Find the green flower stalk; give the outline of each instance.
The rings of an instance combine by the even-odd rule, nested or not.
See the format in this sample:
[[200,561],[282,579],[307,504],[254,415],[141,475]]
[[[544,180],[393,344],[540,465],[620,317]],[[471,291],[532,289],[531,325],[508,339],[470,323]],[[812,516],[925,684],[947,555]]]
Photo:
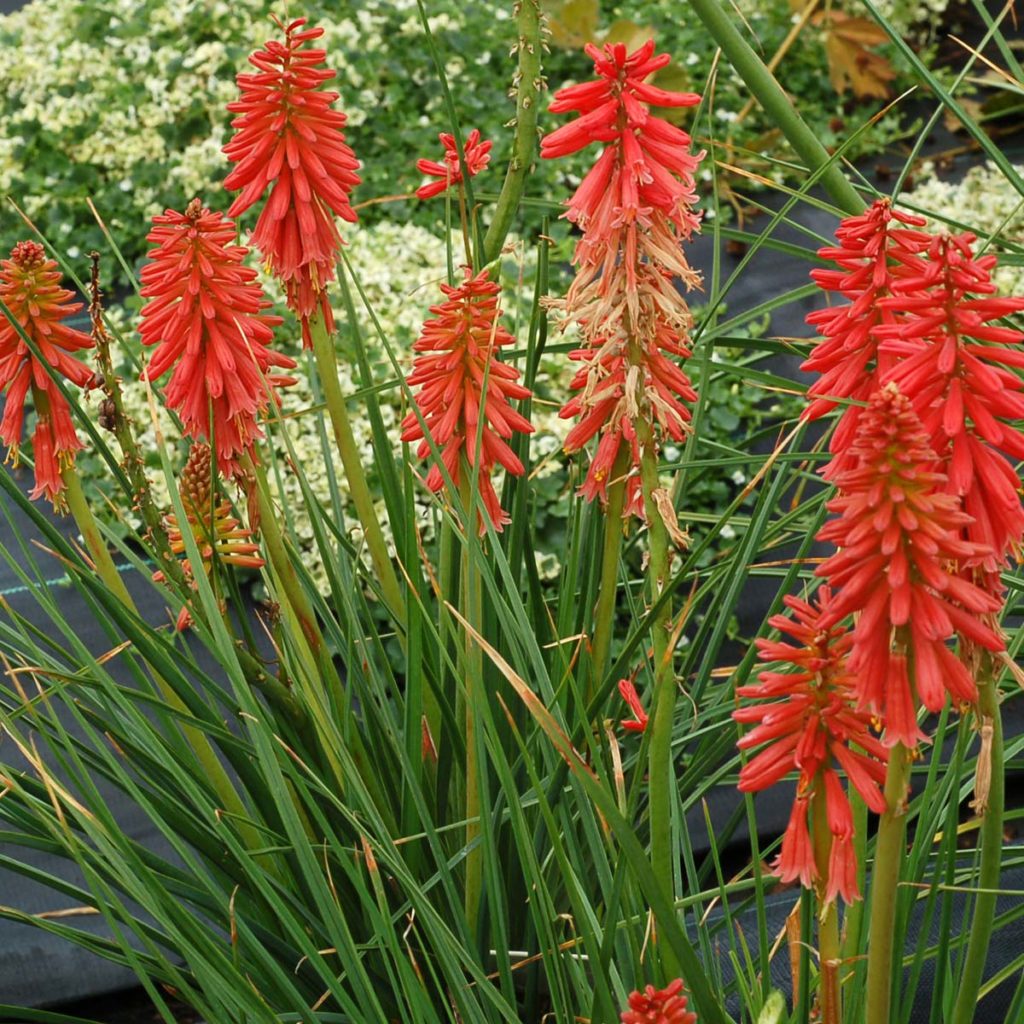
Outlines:
[[1003,735],[998,692],[992,659],[986,655],[981,655],[982,671],[978,684],[979,695],[977,709],[981,746],[979,751],[973,807],[981,819],[980,836],[980,862],[976,882],[979,891],[976,896],[966,956],[951,1019],[952,1024],[971,1024],[974,1020],[995,918],[997,893],[999,887],[1004,843],[1003,828],[1005,801],[1005,781]]

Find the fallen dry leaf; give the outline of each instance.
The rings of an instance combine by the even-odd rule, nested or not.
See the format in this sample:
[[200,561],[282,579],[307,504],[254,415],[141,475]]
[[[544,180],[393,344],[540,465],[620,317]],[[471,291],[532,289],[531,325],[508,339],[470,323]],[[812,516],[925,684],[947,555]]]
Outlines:
[[824,43],[829,69],[830,82],[841,96],[849,87],[857,98],[874,97],[884,99],[890,95],[889,84],[896,76],[887,59],[869,49],[886,41],[887,37],[884,31],[868,19],[850,16],[838,11],[822,12],[811,20],[824,31]]

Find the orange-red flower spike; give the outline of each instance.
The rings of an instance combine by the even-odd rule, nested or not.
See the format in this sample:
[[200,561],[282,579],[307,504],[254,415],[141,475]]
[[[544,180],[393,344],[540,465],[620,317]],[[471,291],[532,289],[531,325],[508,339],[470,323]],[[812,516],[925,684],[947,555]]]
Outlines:
[[357,158],[345,141],[346,114],[331,108],[340,94],[320,88],[336,74],[322,66],[327,52],[306,45],[323,34],[323,28],[302,29],[306,19],[300,18],[283,27],[285,42],[272,40],[248,59],[258,72],[237,75],[242,98],[227,105],[238,116],[231,122],[237,133],[223,151],[237,165],[224,181],[225,189],[240,190],[228,213],[236,218],[270,191],[251,239],[266,259],[273,274],[285,284],[289,306],[300,317],[306,347],[312,346],[307,320],[319,309],[329,330],[333,330],[333,316],[324,290],[335,274],[335,265],[342,242],[333,216],[352,222],[358,219],[348,200],[352,189],[360,183]]
[[687,1010],[687,998],[683,991],[683,980],[678,978],[659,991],[649,984],[641,991],[633,991],[628,998],[628,1008],[620,1014],[621,1024],[697,1024],[697,1016]]
[[742,749],[765,747],[740,770],[739,790],[754,793],[776,784],[787,774],[797,772],[796,795],[783,841],[778,868],[781,879],[810,886],[820,875],[811,840],[808,818],[812,804],[824,806],[833,836],[825,899],[841,896],[847,903],[859,899],[851,808],[838,774],[842,770],[870,808],[880,814],[886,808],[882,789],[888,752],[871,730],[871,714],[858,708],[856,682],[846,664],[853,637],[836,622],[826,623],[835,600],[830,587],[822,586],[811,602],[788,595],[784,601],[791,614],[774,616],[768,624],[795,641],[758,639],[759,659],[788,666],[788,671],[766,670],[759,674],[758,683],[737,688],[737,698],[771,703],[744,704],[732,714],[741,723],[758,723],[737,744]]
[[[59,508],[64,487],[60,472],[72,463],[76,452],[83,447],[74,427],[69,404],[14,325],[4,316],[0,316],[0,392],[7,391],[0,423],[0,439],[7,446],[16,465],[24,421],[25,402],[31,393],[36,406],[36,423],[32,440],[36,482],[30,496],[34,499],[44,495]],[[90,336],[62,322],[82,308],[82,303],[68,303],[74,294],[61,286],[61,275],[54,260],[48,259],[42,246],[32,240],[15,244],[8,259],[0,261],[0,298],[48,365],[72,383],[85,388],[95,377],[91,369],[70,354],[93,346]]]
[[264,312],[269,306],[253,269],[242,264],[248,250],[235,243],[237,228],[230,219],[206,209],[196,198],[183,214],[170,210],[154,219],[154,228],[146,238],[155,245],[141,273],[142,296],[148,300],[142,310],[141,340],[145,346],[156,346],[144,374],[153,381],[174,367],[165,391],[168,406],[180,414],[186,432],[193,438],[213,440],[220,470],[231,473],[239,457],[262,435],[256,418],[274,397],[275,387],[293,383],[295,379],[278,374],[275,368],[293,368],[296,362],[270,349],[274,327],[281,323],[281,318]]
[[859,615],[848,666],[856,677],[859,702],[884,722],[887,742],[912,746],[924,738],[916,723],[916,697],[932,712],[942,708],[947,692],[959,701],[974,701],[978,692],[968,670],[945,644],[955,632],[993,652],[1004,649],[1003,639],[988,623],[988,617],[1000,607],[999,600],[956,574],[956,568],[973,565],[991,556],[991,550],[963,539],[962,531],[971,518],[960,510],[958,500],[946,492],[946,479],[928,436],[910,402],[892,383],[875,394],[861,417],[849,454],[856,464],[836,477],[838,496],[827,504],[839,516],[822,527],[817,539],[834,543],[840,550],[816,570],[838,592],[824,618],[828,626],[855,612]]
[[[499,285],[489,280],[486,270],[475,275],[466,267],[461,286],[440,285],[447,300],[429,309],[433,316],[424,325],[414,348],[419,354],[407,382],[410,387],[420,387],[415,401],[453,484],[458,486],[464,472],[463,459],[472,467],[476,463],[478,426],[481,420],[479,462],[476,476],[481,505],[497,531],[510,520],[501,507],[490,476],[498,464],[513,475],[521,475],[525,468],[508,443],[515,432],[530,433],[535,427],[509,403],[530,397],[531,392],[519,383],[519,371],[499,360],[498,349],[514,343],[514,337],[500,324]],[[402,441],[421,441],[416,452],[421,459],[431,455],[431,447],[415,412],[410,412],[402,422]],[[436,493],[445,485],[440,467],[434,463],[427,474],[426,485]]]

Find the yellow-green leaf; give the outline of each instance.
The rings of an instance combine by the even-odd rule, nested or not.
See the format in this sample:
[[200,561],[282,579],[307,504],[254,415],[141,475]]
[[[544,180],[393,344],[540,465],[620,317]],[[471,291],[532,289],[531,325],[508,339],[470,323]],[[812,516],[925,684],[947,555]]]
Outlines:
[[581,49],[586,43],[596,41],[599,16],[599,0],[565,0],[565,2],[552,5],[548,20],[552,42],[559,47],[570,49]]

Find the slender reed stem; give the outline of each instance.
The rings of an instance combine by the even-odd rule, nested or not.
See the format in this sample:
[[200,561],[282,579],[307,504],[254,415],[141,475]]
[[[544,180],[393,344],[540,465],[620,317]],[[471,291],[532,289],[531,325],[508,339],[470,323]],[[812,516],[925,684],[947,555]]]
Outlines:
[[884,791],[887,807],[880,820],[877,836],[875,857],[871,879],[871,904],[868,949],[866,1020],[875,1024],[889,1024],[891,997],[894,986],[894,930],[898,883],[901,866],[906,854],[906,805],[910,774],[910,750],[898,742],[891,750]]
[[991,938],[996,908],[996,890],[999,886],[1003,844],[1003,826],[1005,791],[1002,726],[998,692],[990,661],[979,683],[978,713],[982,737],[974,806],[982,818],[980,833],[980,860],[973,918],[960,986],[950,1020],[952,1024],[970,1024],[975,1018],[977,1000]]
[[[295,628],[285,631],[304,643],[308,667],[327,690],[332,691],[338,707],[344,704],[344,688],[321,631],[313,606],[300,581],[291,560],[279,524],[277,511],[270,496],[265,470],[261,464],[247,454],[239,461],[244,473],[256,481],[256,494],[260,515],[260,532],[274,578],[283,593],[286,602],[281,611]],[[309,710],[320,738],[317,745],[327,758],[339,787],[343,787],[344,773],[332,743],[335,733],[330,724],[326,705],[318,688],[311,688],[300,672],[296,680],[305,692],[305,705]],[[354,742],[353,758],[360,767],[364,780],[369,776],[362,756],[358,730],[352,730]]]
[[840,947],[838,913],[835,899],[825,904],[825,895],[828,879],[829,859],[833,838],[828,824],[823,779],[820,773],[815,782],[815,793],[811,805],[814,851],[820,882],[817,888],[818,913],[818,938],[820,981],[819,1000],[822,1024],[841,1024],[842,1018],[841,994],[839,985]]
[[[690,6],[776,126],[780,129],[797,153],[812,171],[830,165],[831,159],[815,132],[805,123],[776,79],[742,36],[719,0],[691,0]],[[832,163],[821,175],[821,185],[837,205],[848,214],[857,214],[863,211],[866,205],[846,177],[838,164]]]
[[[77,525],[99,578],[127,609],[138,616],[138,610],[112,558],[94,517],[74,467],[66,467],[61,473],[67,506]],[[249,815],[230,778],[206,735],[200,730],[182,723],[181,731],[203,769],[205,775],[225,810],[236,818],[239,830],[251,847],[261,845],[260,835],[247,822]],[[171,709],[179,714],[191,717],[189,709],[169,684],[150,666],[151,675],[163,698]],[[41,412],[49,405],[46,396],[41,392],[35,396],[37,410]]]
[[625,473],[628,463],[628,454],[621,450],[612,469],[612,481],[608,490],[608,501],[604,516],[604,534],[601,558],[601,571],[596,609],[591,656],[591,670],[587,679],[585,699],[588,706],[603,681],[608,666],[618,590],[618,569],[623,536],[623,524],[622,520],[625,496]]
[[[669,637],[672,604],[666,601],[652,621],[652,643],[654,675],[649,753],[649,808],[651,839],[651,863],[655,876],[662,881],[668,899],[674,901],[676,865],[673,855],[671,816],[675,783],[671,747],[676,691]],[[648,525],[649,547],[648,575],[650,600],[653,606],[659,599],[669,579],[669,536],[654,499],[654,492],[659,486],[656,455],[650,424],[640,421],[637,430],[641,445],[641,477]]]
[[538,116],[542,84],[541,69],[542,42],[541,35],[541,0],[516,0],[516,20],[518,63],[516,75],[516,105],[515,132],[512,155],[491,223],[484,238],[482,263],[487,264],[498,256],[510,229],[536,149]]
[[475,933],[479,911],[482,887],[482,850],[479,846],[481,831],[480,767],[477,754],[477,719],[480,703],[484,698],[482,683],[483,662],[481,648],[472,634],[482,635],[482,584],[478,562],[479,552],[472,552],[473,539],[471,533],[476,516],[472,490],[472,470],[464,461],[460,476],[460,495],[467,518],[462,556],[462,588],[464,617],[473,630],[464,630],[463,673],[465,688],[465,731],[466,753],[465,788],[466,846],[467,844],[465,903],[466,916],[471,932]]
[[405,623],[405,606],[403,594],[389,555],[357,447],[338,377],[334,345],[319,311],[310,318],[309,327],[322,390],[350,492],[384,599],[396,624]]

